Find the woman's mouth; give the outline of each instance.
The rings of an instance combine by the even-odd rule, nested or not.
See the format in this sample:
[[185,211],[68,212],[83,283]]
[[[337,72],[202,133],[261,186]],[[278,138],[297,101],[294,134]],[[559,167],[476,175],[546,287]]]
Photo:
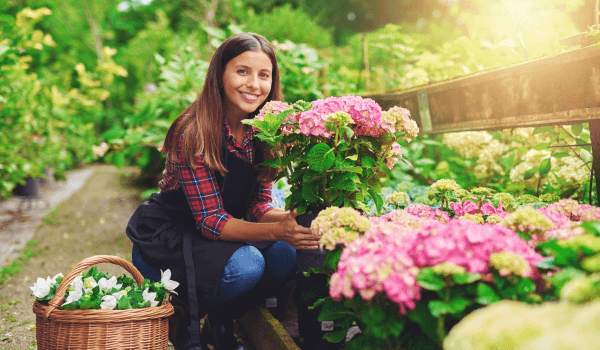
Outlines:
[[258,95],[248,93],[244,92],[240,92],[243,97],[248,101],[252,102],[257,100],[258,96]]

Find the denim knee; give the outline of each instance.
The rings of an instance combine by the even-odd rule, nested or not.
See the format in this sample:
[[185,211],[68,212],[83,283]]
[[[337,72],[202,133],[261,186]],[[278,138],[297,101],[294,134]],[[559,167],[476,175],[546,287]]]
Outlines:
[[235,282],[238,292],[245,292],[256,286],[263,276],[265,268],[265,260],[262,254],[256,247],[247,245],[238,249],[231,257],[223,272],[222,282],[228,283]]
[[286,281],[292,278],[296,270],[296,249],[282,241],[277,241],[265,251],[264,255],[267,267],[266,268],[271,278],[275,278],[281,281]]

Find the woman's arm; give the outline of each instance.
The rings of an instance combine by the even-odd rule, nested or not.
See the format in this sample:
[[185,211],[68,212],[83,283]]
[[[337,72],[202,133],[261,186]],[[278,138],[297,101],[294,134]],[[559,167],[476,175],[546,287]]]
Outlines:
[[[220,240],[233,241],[259,241],[264,240],[283,241],[297,249],[317,249],[321,235],[312,234],[310,229],[297,224],[296,219],[297,214],[295,208],[293,211],[285,213],[281,209],[273,209],[265,214],[259,223],[253,223],[240,220],[234,218],[228,220],[222,229],[220,235]],[[265,216],[265,220],[274,219],[281,216],[284,213],[283,219],[277,222],[262,221]],[[277,211],[269,215],[272,211]]]

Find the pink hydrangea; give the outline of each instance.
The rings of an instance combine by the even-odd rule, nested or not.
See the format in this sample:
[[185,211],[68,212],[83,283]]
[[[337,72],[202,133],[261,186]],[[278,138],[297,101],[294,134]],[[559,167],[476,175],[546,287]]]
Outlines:
[[568,217],[574,221],[579,221],[582,213],[580,204],[576,200],[566,198],[568,199],[562,199],[555,203],[550,204],[547,208],[548,212],[553,213],[559,213],[564,215]]
[[[263,107],[256,116],[255,119],[264,120],[264,116],[268,113],[275,115],[277,115],[292,108],[292,106],[285,102],[279,101],[268,101]],[[280,129],[284,135],[288,135],[294,133],[297,129],[299,114],[290,113],[286,118],[281,124]]]
[[454,212],[457,217],[464,216],[466,214],[475,214],[479,212],[479,209],[477,205],[472,201],[465,201],[464,203],[458,202],[454,202],[450,204],[450,207]]
[[441,222],[448,222],[450,219],[447,212],[437,209],[434,210],[433,208],[427,205],[420,203],[415,203],[409,205],[405,210],[409,213],[416,216],[421,217],[427,217],[434,218]]
[[445,224],[435,223],[421,228],[417,233],[417,238],[413,241],[413,245],[409,251],[418,267],[432,266],[446,262],[450,262],[456,265],[464,267],[468,273],[488,273],[488,265],[491,253],[506,251],[521,255],[531,265],[532,271],[536,271],[535,265],[544,258],[532,248],[513,231],[500,225],[484,224],[479,224],[466,220],[452,220]]
[[389,299],[398,304],[402,314],[407,314],[409,309],[413,309],[420,298],[421,287],[417,284],[416,277],[420,270],[415,266],[412,258],[408,255],[407,250],[414,233],[399,241],[394,235],[384,234],[374,234],[361,237],[349,245],[343,250],[338,267],[338,271],[332,275],[330,283],[330,296],[335,300],[339,300],[343,297],[352,298],[358,292],[364,300],[369,300],[378,293],[385,293]]

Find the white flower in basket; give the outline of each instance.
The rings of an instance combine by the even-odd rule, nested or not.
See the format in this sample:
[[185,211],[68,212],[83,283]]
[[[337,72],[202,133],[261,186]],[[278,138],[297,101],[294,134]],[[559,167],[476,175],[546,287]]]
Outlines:
[[42,278],[38,277],[37,281],[38,282],[34,283],[34,286],[29,288],[32,290],[34,296],[38,298],[43,298],[47,296],[49,294],[50,290],[50,286],[52,282],[49,277],[48,277],[47,281]]
[[165,288],[171,293],[177,294],[178,293],[173,290],[176,288],[180,285],[180,283],[172,280],[170,280],[171,276],[171,272],[168,268],[164,273],[161,269],[161,281],[164,285]]

